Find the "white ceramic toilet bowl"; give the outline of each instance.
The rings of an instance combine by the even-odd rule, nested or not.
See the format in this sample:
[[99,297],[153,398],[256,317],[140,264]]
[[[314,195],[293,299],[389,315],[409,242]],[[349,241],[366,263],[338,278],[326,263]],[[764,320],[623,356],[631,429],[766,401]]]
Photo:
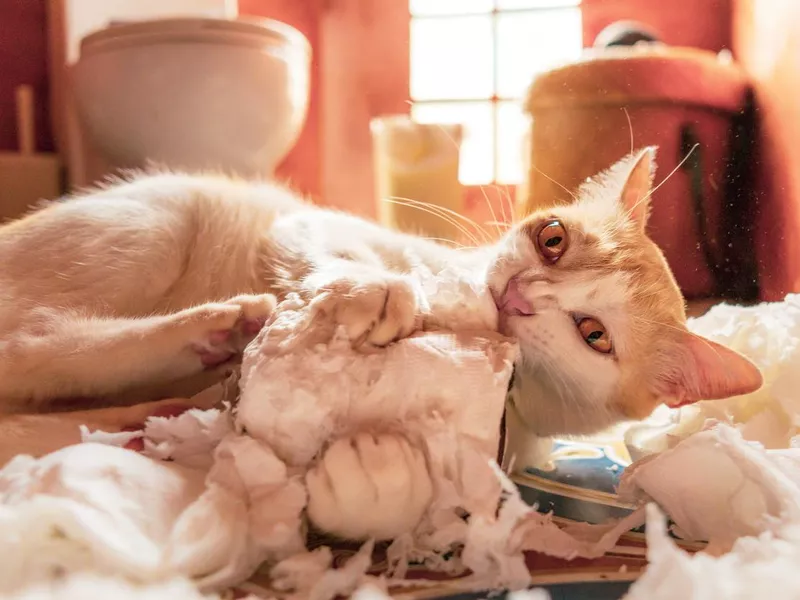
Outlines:
[[87,36],[81,43],[81,56],[71,71],[75,105],[84,138],[111,169],[144,167],[151,162],[174,169],[199,170],[214,169],[246,177],[268,177],[297,140],[306,116],[309,95],[310,47],[303,34],[285,24],[269,20],[171,19],[115,25]]

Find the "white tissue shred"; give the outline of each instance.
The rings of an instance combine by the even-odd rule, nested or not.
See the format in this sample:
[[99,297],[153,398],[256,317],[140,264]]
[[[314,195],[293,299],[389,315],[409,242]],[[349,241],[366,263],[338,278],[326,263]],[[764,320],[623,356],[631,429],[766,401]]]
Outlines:
[[665,517],[657,508],[651,505],[648,509],[647,528],[648,566],[644,573],[632,586],[623,600],[704,600],[715,599],[738,600],[766,599],[773,600],[797,600],[800,596],[800,527],[797,523],[786,527],[778,533],[766,533],[756,537],[746,537],[737,541],[729,553],[717,557],[704,553],[692,555],[677,547],[667,534]]
[[715,552],[726,551],[739,537],[757,535],[767,531],[778,532],[785,524],[800,523],[800,453],[796,450],[766,450],[758,443],[745,441],[737,430],[725,425],[718,425],[712,429],[692,435],[672,449],[637,461],[623,473],[619,492],[624,499],[655,500],[671,517],[685,538],[709,542]]
[[[252,545],[246,535],[246,515],[243,499],[213,483],[206,484],[204,472],[149,458],[125,449],[89,443],[66,447],[40,459],[20,456],[10,462],[0,473],[0,550],[6,558],[0,562],[0,592],[12,591],[30,582],[47,581],[58,574],[84,571],[123,576],[137,582],[157,582],[176,575],[196,577],[196,584],[213,586],[217,579],[223,580],[252,557]],[[232,573],[230,577],[248,575],[246,566],[244,572]]]
[[122,578],[116,577],[106,577],[89,574],[79,574],[53,582],[46,582],[34,584],[15,593],[3,595],[4,600],[176,600],[219,600],[219,595],[205,595],[199,592],[191,581],[184,578],[174,579],[159,583],[147,585],[134,584]]
[[[375,431],[401,435],[424,459],[419,470],[430,481],[419,521],[403,523],[387,554],[394,582],[402,582],[409,559],[421,561],[429,568],[461,574],[467,568],[473,573],[464,583],[478,589],[500,588],[525,589],[531,584],[522,551],[532,549],[568,558],[600,556],[642,515],[606,526],[560,530],[550,519],[526,506],[511,483],[495,464],[507,385],[518,348],[494,331],[497,311],[483,288],[453,272],[450,276],[423,280],[427,304],[424,331],[381,350],[358,352],[324,315],[314,314],[295,296],[286,300],[244,355],[239,403],[235,410],[190,411],[174,418],[150,418],[143,431],[116,435],[84,432],[86,443],[69,447],[42,458],[18,457],[0,472],[0,592],[18,591],[34,581],[46,586],[64,573],[70,582],[83,573],[120,576],[132,582],[165,585],[175,577],[188,577],[202,590],[219,590],[246,580],[262,562],[268,561],[276,589],[294,599],[329,600],[336,594],[347,595],[366,585],[385,591],[386,581],[368,576],[373,542],[369,539],[347,564],[332,569],[329,550],[308,551],[305,544],[311,475],[326,466],[325,452],[347,437]],[[136,437],[144,438],[144,455],[117,447]],[[398,511],[371,510],[370,519],[398,521]],[[342,518],[348,507],[333,504],[325,512]],[[462,550],[447,561],[442,553],[453,548]]]
[[634,456],[661,451],[694,433],[701,431],[708,420],[718,421],[737,427],[746,439],[759,442],[768,448],[789,448],[800,424],[800,322],[800,295],[788,295],[784,301],[746,307],[727,305],[717,305],[703,316],[688,321],[691,330],[740,352],[753,361],[763,373],[765,384],[759,391],[730,399],[701,402],[672,411],[660,410],[649,422],[632,428],[627,437]]

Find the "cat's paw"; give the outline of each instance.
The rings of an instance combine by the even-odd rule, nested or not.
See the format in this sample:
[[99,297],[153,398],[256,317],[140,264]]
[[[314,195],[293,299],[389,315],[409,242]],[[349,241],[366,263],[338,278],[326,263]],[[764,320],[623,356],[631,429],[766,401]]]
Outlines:
[[412,531],[421,519],[431,500],[433,491],[425,457],[421,450],[412,446],[405,437],[393,434],[374,435],[363,433],[337,440],[326,450],[320,460],[306,475],[308,494],[308,515],[311,522],[321,530],[349,540],[387,540]]
[[276,306],[276,298],[268,293],[261,295],[241,295],[222,303],[211,303],[187,310],[183,321],[197,330],[190,344],[190,349],[196,353],[202,365],[207,368],[216,367],[241,354],[244,349],[257,335]]
[[383,346],[411,334],[417,326],[419,307],[417,293],[411,280],[401,276],[386,275],[366,278],[345,278],[334,280],[326,285],[320,290],[320,294],[314,301],[315,308],[332,315],[336,323],[345,327],[348,337],[356,345],[367,343],[376,346]]

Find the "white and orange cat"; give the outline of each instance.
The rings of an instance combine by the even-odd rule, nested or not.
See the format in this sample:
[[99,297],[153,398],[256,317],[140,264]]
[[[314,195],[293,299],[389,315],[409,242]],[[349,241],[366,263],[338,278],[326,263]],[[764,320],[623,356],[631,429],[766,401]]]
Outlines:
[[6,412],[44,412],[59,398],[81,396],[111,403],[193,393],[231,363],[262,325],[277,299],[294,290],[321,304],[345,325],[354,343],[384,345],[411,333],[419,321],[414,271],[422,265],[434,272],[456,263],[479,273],[497,302],[501,329],[519,340],[521,348],[510,404],[511,420],[537,436],[592,433],[620,420],[644,418],[661,402],[671,406],[751,392],[762,384],[761,374],[745,357],[687,331],[683,300],[662,254],[645,233],[654,167],[654,150],[649,148],[628,157],[581,187],[574,202],[528,216],[493,246],[460,250],[384,229],[366,220],[309,205],[279,187],[206,175],[155,174],[52,204],[0,230],[0,407]]

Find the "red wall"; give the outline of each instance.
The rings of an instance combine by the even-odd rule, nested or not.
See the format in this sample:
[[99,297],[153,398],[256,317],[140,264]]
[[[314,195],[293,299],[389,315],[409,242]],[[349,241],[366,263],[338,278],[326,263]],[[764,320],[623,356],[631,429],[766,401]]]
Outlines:
[[52,141],[46,107],[48,95],[47,86],[47,50],[45,28],[45,0],[1,0],[0,5],[0,150],[17,150],[15,114],[15,89],[18,85],[27,84],[33,85],[37,100],[36,120],[38,149],[42,151],[52,150]]

